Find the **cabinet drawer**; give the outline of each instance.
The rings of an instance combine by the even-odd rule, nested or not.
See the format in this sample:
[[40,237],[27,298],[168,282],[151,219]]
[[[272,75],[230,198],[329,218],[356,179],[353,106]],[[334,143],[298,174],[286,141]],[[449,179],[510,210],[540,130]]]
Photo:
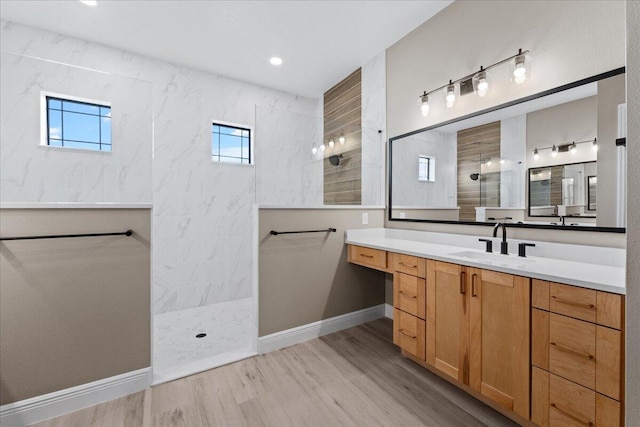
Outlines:
[[597,318],[596,301],[596,291],[594,290],[559,284],[555,283],[550,283],[550,311],[583,320],[595,323]]
[[393,342],[401,348],[415,357],[421,360],[425,360],[425,321],[404,312],[398,309],[394,309],[393,328],[394,326]]
[[414,256],[407,255],[395,253],[394,256],[394,269],[395,271],[404,273],[422,278],[426,278],[426,263],[425,259]]
[[594,390],[596,383],[596,325],[591,323],[551,313],[550,318],[549,341],[549,368],[551,372],[584,386]]
[[549,387],[549,424],[551,427],[560,426],[574,426],[579,427],[596,426],[596,393],[593,391],[552,374],[550,374]]
[[425,320],[425,280],[417,277],[401,273],[395,273],[393,286],[394,290],[394,307]]
[[352,245],[351,244],[349,253],[350,255],[349,261],[353,263],[364,265],[373,268],[383,270],[387,270],[387,252],[382,250],[375,249]]

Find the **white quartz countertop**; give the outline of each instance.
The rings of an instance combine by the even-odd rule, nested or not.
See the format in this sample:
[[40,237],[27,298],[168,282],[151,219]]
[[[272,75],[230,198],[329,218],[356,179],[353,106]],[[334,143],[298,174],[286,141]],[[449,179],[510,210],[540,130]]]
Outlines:
[[[625,253],[623,249],[594,247],[592,253],[588,253],[592,247],[582,247],[542,242],[536,242],[536,248],[527,248],[529,254],[534,251],[543,253],[546,245],[554,257],[535,256],[519,257],[515,254],[499,255],[500,239],[493,238],[494,254],[489,254],[482,250],[484,243],[477,242],[478,236],[467,236],[451,234],[414,232],[385,229],[346,230],[345,243],[448,262],[538,279],[620,294],[626,294],[625,279],[625,269],[616,258]],[[573,254],[573,259],[562,259],[557,255],[563,251],[562,245],[572,252],[582,249],[584,254]],[[517,250],[517,242],[510,241],[510,251]],[[428,235],[438,235],[434,240],[430,242]],[[595,257],[604,264],[594,262]],[[474,246],[470,248],[470,241],[474,241]],[[406,234],[407,236],[399,236],[393,234]],[[584,259],[589,262],[584,262],[579,259]],[[418,233],[426,235],[421,237]]]

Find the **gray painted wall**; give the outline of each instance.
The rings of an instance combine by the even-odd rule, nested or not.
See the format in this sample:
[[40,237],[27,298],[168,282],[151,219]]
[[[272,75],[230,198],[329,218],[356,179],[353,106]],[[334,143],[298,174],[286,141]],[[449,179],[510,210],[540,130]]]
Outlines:
[[52,234],[73,234],[135,230],[132,237],[120,236],[18,241],[8,241],[0,243],[0,333],[2,340],[0,351],[0,392],[2,405],[121,374],[150,366],[150,209],[96,209],[27,209],[23,210],[3,209],[0,213],[0,236],[14,236]]
[[[640,353],[640,289],[640,216],[640,181],[640,167],[627,167],[628,173],[627,181],[635,185],[628,185],[627,226],[627,293],[626,302],[627,308],[626,331],[626,426],[640,426],[640,365],[637,361]],[[628,103],[627,118],[628,127],[627,134],[627,165],[640,165],[640,2],[634,1],[628,1],[627,6],[627,96]]]
[[[384,273],[347,263],[347,247],[344,242],[344,231],[349,229],[382,227],[384,210],[350,209],[259,209],[259,336],[262,336],[384,303]],[[329,227],[337,228],[336,233],[314,233],[271,236],[269,230],[284,231],[325,229]],[[368,212],[368,225],[362,225],[362,212]]]

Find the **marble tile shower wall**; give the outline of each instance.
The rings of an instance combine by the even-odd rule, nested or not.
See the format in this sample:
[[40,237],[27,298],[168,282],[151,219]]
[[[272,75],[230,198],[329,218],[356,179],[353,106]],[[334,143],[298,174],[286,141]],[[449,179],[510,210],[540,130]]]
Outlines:
[[[282,136],[287,129],[294,129],[298,134],[306,131],[300,117],[321,117],[321,101],[292,95],[148,58],[135,54],[24,26],[1,21],[1,51],[45,59],[109,73],[129,76],[150,82],[153,88],[153,145],[152,176],[142,178],[136,185],[144,186],[153,197],[127,201],[153,202],[153,241],[154,313],[158,314],[217,303],[251,296],[253,224],[250,207],[258,200],[262,203],[317,204],[323,181],[314,177],[322,177],[322,163],[310,161],[310,147],[301,150],[297,145],[302,138],[287,138]],[[256,167],[215,164],[210,161],[210,123],[213,119],[256,126]],[[261,133],[256,124],[256,106],[266,106],[278,120],[282,130],[271,129]],[[280,167],[284,152],[291,163],[304,165],[299,174],[291,176],[288,167]],[[316,123],[308,119],[309,139],[314,137]],[[123,200],[107,199],[101,201],[118,202]],[[287,184],[286,191],[281,191],[283,182]]]
[[361,115],[362,125],[362,205],[384,205],[385,183],[385,168],[386,116],[386,55],[384,51],[362,66],[361,94],[362,98],[362,111]]

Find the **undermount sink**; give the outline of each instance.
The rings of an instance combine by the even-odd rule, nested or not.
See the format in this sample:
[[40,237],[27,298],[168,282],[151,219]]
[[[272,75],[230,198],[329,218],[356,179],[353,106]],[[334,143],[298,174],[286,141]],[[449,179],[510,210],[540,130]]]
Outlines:
[[495,265],[500,265],[508,267],[522,267],[528,264],[535,263],[535,260],[524,257],[519,257],[515,255],[504,255],[493,253],[469,251],[458,252],[451,253],[448,255],[452,256],[472,259],[489,263]]

